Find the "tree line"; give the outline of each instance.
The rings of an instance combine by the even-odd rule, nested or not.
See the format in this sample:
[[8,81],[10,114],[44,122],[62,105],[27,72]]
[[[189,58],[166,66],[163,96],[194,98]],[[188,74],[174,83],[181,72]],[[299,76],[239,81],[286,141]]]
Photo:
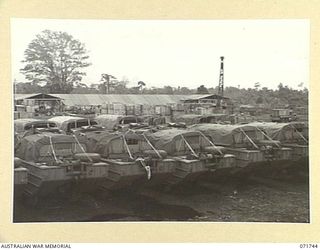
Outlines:
[[[25,75],[26,81],[22,82],[14,81],[14,85],[15,93],[40,93],[102,94],[181,94],[185,95],[192,94],[213,94],[218,93],[218,87],[214,88],[208,88],[202,84],[198,88],[192,89],[185,87],[173,87],[168,84],[164,84],[163,87],[151,87],[148,83],[141,81],[134,83],[129,82],[127,78],[119,79],[108,72],[101,73],[100,82],[89,86],[83,83],[82,79],[86,74],[84,69],[92,64],[89,61],[89,56],[84,44],[67,33],[59,31],[44,30],[33,39],[29,44],[24,53],[24,66],[20,71]],[[269,89],[265,87],[262,87],[260,83],[254,83],[253,88],[225,87],[224,95],[232,99],[236,104],[267,105],[289,106],[292,105],[304,106],[308,104],[308,90],[305,88],[302,90],[293,89],[281,83],[276,90]]]

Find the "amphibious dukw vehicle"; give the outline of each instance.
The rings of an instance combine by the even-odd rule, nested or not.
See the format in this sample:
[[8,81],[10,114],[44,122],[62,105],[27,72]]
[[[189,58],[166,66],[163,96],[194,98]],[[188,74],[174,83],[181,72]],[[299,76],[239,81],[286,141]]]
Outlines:
[[124,133],[117,133],[99,132],[87,133],[84,137],[86,138],[88,147],[91,152],[99,153],[102,157],[102,161],[108,163],[109,167],[108,174],[103,185],[104,188],[108,190],[114,190],[123,188],[134,184],[138,185],[142,183],[157,184],[161,183],[168,175],[172,173],[175,166],[175,160],[166,157],[166,152],[155,148],[144,134],[138,134],[131,130]]
[[29,118],[31,119],[20,119],[14,120],[14,126],[15,144],[24,136],[36,133],[49,132],[60,133],[60,131],[54,122],[46,121],[48,120],[38,119],[33,119]]
[[181,129],[172,128],[172,129],[159,130],[158,132],[148,134],[148,138],[155,148],[163,150],[176,161],[174,171],[168,180],[169,184],[174,184],[188,180],[194,180],[199,176],[208,172],[209,170],[221,168],[234,167],[235,163],[235,159],[233,155],[223,153],[225,148],[214,145],[203,133],[196,131],[189,131]]
[[28,169],[22,166],[22,162],[20,158],[16,157],[14,157],[14,199],[20,199],[26,186],[28,182]]
[[48,120],[38,119],[33,119],[29,118],[31,119],[20,119],[14,120],[14,148],[16,149],[21,139],[26,136],[33,134],[49,132],[56,133],[61,133],[61,130],[59,129],[58,128],[54,122],[46,121]]
[[104,127],[108,130],[113,131],[111,130],[116,130],[124,126],[128,126],[131,124],[140,124],[144,123],[144,119],[138,116],[128,115],[129,116],[120,115],[116,115],[106,114],[104,115],[100,115],[95,118],[95,120],[99,125]]
[[272,161],[290,161],[292,153],[292,149],[281,146],[279,141],[276,141],[267,136],[265,132],[255,126],[249,125],[232,125],[210,124],[193,125],[188,129],[195,131],[200,131],[204,134],[217,145],[225,147],[228,153],[235,155],[237,164],[237,166],[242,167],[248,166],[250,164],[262,163]]
[[306,140],[304,139],[309,140],[309,129],[308,122],[291,122],[292,126],[295,127],[298,132],[302,134],[305,139],[301,138],[300,136],[300,134],[298,139],[303,142]]
[[22,134],[27,131],[34,129],[47,128],[55,128],[57,127],[55,123],[46,120],[40,119],[33,119],[29,118],[27,119],[20,119],[14,120],[14,129],[15,133]]
[[144,123],[149,125],[152,126],[165,125],[166,123],[166,118],[164,116],[158,115],[142,115],[144,116],[140,116],[143,122]]
[[299,160],[308,157],[308,140],[303,134],[303,130],[304,126],[303,123],[278,123],[265,122],[261,123],[255,123],[249,124],[259,128],[266,132],[269,137],[273,140],[278,140],[281,144],[281,146],[290,148],[293,150],[292,155],[293,160]]
[[97,122],[90,118],[86,118],[70,116],[58,116],[56,117],[50,118],[49,121],[55,123],[57,127],[63,131],[67,134],[73,134],[74,131],[81,128],[86,127],[93,127],[97,125]]
[[70,187],[77,187],[76,189],[80,191],[91,191],[98,187],[99,182],[104,179],[108,172],[108,164],[100,161],[100,155],[87,152],[87,148],[84,140],[75,136],[61,134],[47,133],[42,134],[36,134],[27,136],[22,139],[19,144],[16,151],[15,156],[21,158],[21,166],[28,169],[28,183],[25,189],[25,193],[29,199],[40,197],[52,193],[60,193],[57,191],[65,191]]
[[188,114],[184,114],[186,115],[182,115],[175,117],[173,117],[173,122],[180,123],[184,123],[187,125],[199,124],[204,123],[218,123],[227,122],[227,115],[225,114],[218,114],[204,115]]

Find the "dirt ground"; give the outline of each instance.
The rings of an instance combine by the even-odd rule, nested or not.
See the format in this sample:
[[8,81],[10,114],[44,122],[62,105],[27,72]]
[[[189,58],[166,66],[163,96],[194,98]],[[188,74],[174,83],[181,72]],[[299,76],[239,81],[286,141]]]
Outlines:
[[19,201],[15,201],[14,222],[47,222],[96,221],[203,221],[226,222],[282,222],[309,223],[309,192],[308,171],[307,167],[296,166],[286,170],[277,170],[271,169],[260,171],[253,170],[249,172],[232,174],[213,174],[193,183],[187,183],[168,190],[161,187],[154,189],[141,189],[134,192],[125,190],[106,195],[100,194],[94,195],[76,195],[68,199],[56,198],[51,197],[45,200],[41,200],[36,207],[27,207]]

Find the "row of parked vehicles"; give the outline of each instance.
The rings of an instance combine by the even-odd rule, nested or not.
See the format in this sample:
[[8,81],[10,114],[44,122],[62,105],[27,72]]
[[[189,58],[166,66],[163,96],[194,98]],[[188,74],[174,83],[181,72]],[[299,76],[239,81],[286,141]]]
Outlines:
[[14,173],[15,197],[22,197],[27,201],[36,201],[39,197],[55,194],[74,192],[108,192],[129,187],[160,185],[170,188],[189,181],[194,181],[209,173],[223,169],[236,170],[242,169],[252,165],[256,166],[270,164],[279,165],[296,161],[306,161],[308,154],[308,128],[306,124],[300,123],[264,123],[238,124],[234,125],[226,124],[202,123],[182,126],[182,122],[166,123],[164,117],[144,116],[146,117],[101,115],[93,119],[80,117],[66,116],[57,116],[47,120],[31,119],[25,119],[15,120],[15,150]]

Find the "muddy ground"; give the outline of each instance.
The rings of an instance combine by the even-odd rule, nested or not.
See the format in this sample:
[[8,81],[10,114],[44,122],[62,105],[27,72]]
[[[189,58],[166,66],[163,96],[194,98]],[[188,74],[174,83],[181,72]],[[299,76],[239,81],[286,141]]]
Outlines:
[[27,207],[20,201],[15,201],[14,222],[47,222],[102,221],[203,221],[226,222],[284,222],[309,223],[309,194],[308,169],[298,166],[288,169],[275,171],[271,169],[236,173],[213,173],[193,183],[186,183],[169,190],[163,187],[136,190],[133,192],[131,188],[106,195],[100,193],[93,195],[74,195],[70,198],[49,197],[39,201],[36,207]]

